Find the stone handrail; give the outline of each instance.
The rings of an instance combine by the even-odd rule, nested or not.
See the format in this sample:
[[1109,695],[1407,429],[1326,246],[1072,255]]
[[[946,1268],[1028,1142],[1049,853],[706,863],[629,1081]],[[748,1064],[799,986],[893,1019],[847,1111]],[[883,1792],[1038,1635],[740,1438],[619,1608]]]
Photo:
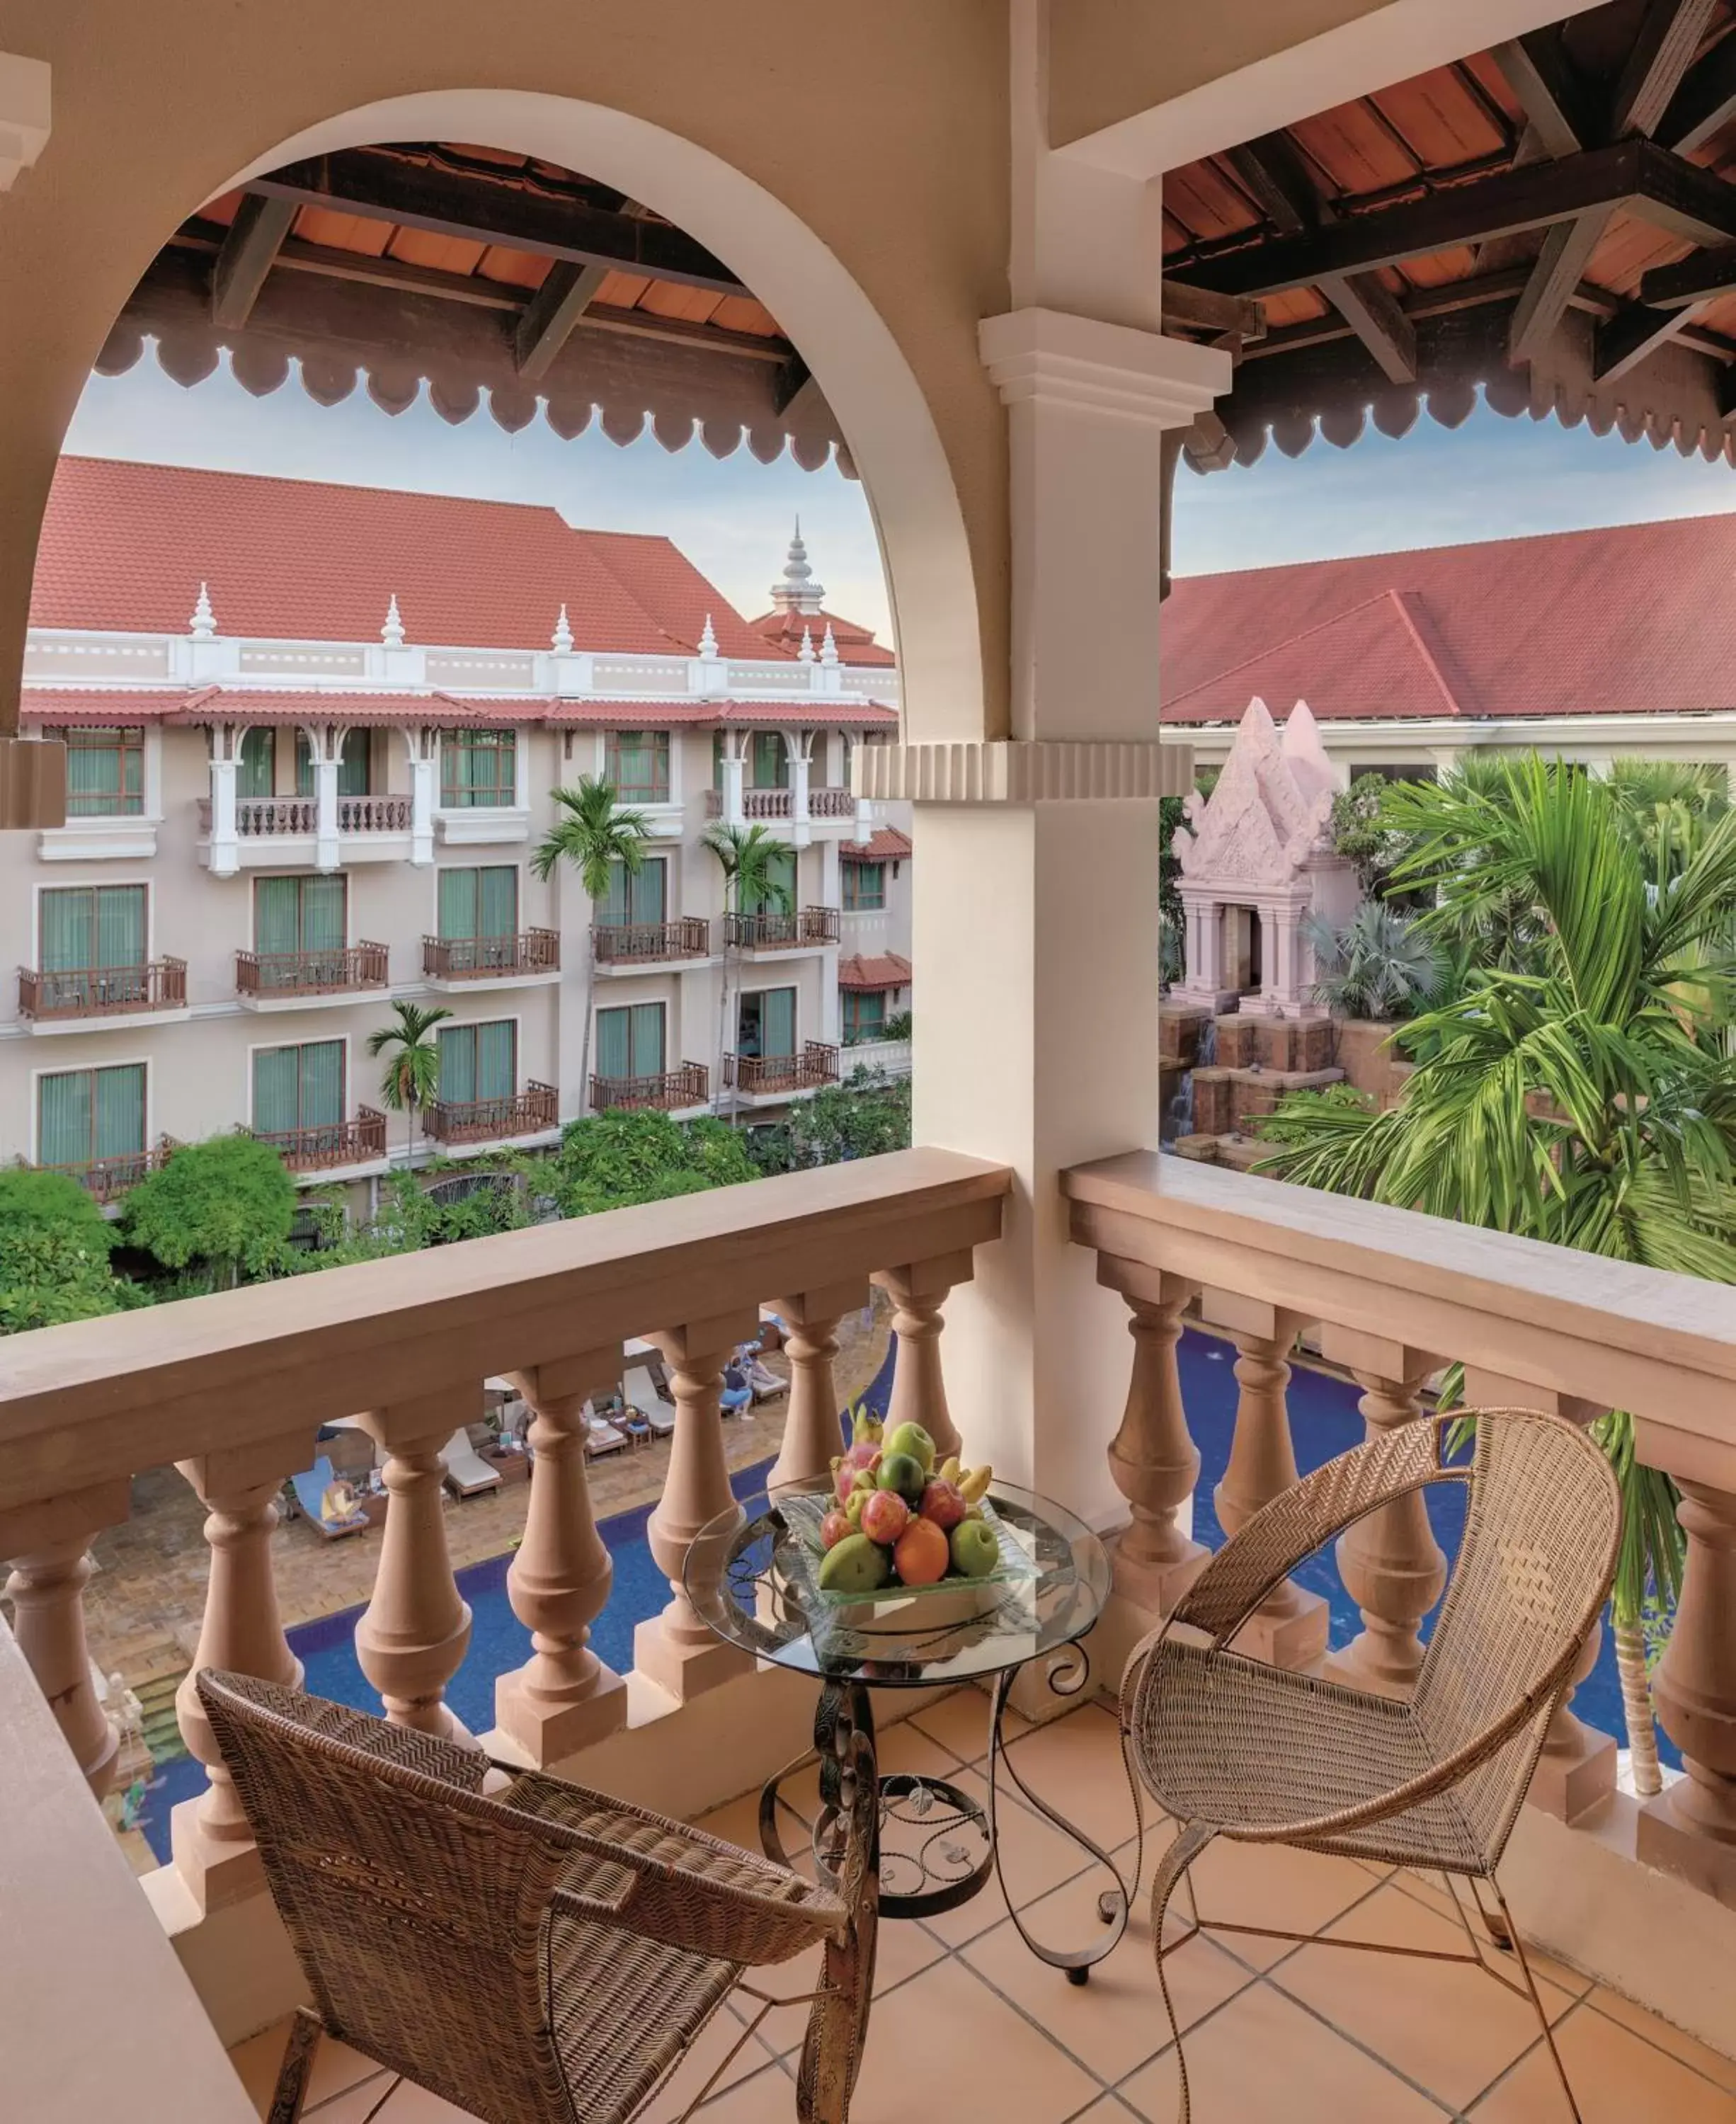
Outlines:
[[[1323,1354],[1357,1379],[1371,1431],[1414,1416],[1428,1374],[1455,1358],[1465,1364],[1468,1404],[1536,1406],[1580,1421],[1612,1407],[1635,1415],[1640,1458],[1672,1475],[1682,1487],[1688,1566],[1682,1601],[1654,1686],[1659,1722],[1681,1749],[1689,1774],[1647,1803],[1637,1827],[1640,1856],[1736,1903],[1736,1290],[1146,1151],[1077,1167],[1063,1176],[1074,1239],[1099,1253],[1099,1281],[1125,1295],[1136,1349],[1133,1382],[1110,1467],[1134,1514],[1117,1557],[1117,1585],[1140,1606],[1166,1613],[1204,1559],[1177,1525],[1198,1472],[1174,1356],[1186,1310],[1235,1342],[1240,1394],[1229,1466],[1216,1497],[1221,1520],[1230,1530],[1296,1478],[1285,1400],[1289,1351],[1304,1327],[1318,1326]],[[1354,1528],[1338,1544],[1339,1572],[1364,1616],[1364,1633],[1328,1666],[1365,1685],[1404,1692],[1421,1664],[1420,1629],[1447,1572],[1419,1500],[1411,1497]],[[1583,1817],[1615,1787],[1616,1747],[1563,1708],[1550,1727],[1531,1800],[1569,1821]],[[1315,1665],[1325,1652],[1325,1614],[1319,1598],[1287,1584],[1254,1618],[1249,1638],[1263,1655],[1298,1667]],[[1596,1658],[1595,1635],[1579,1663],[1581,1680]]]

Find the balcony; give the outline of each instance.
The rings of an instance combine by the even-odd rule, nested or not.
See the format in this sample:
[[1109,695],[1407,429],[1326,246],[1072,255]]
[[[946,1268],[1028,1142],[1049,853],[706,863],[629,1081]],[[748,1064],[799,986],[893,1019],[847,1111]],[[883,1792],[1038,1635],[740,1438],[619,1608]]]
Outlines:
[[217,828],[211,797],[196,799],[200,859],[217,875],[231,875],[237,870],[287,864],[384,862],[406,858],[412,853],[415,802],[409,794],[338,795],[332,811],[322,823],[318,798],[313,795],[235,797],[233,834]]
[[324,1172],[348,1167],[383,1163],[388,1155],[387,1118],[383,1112],[361,1106],[353,1121],[269,1134],[255,1131],[256,1139],[278,1149],[287,1168],[297,1173]]
[[408,795],[381,794],[376,795],[340,796],[337,800],[338,832],[343,835],[376,834],[408,834],[412,829],[412,798]]
[[35,1030],[51,1030],[111,1017],[176,1014],[187,1009],[186,961],[167,956],[127,966],[50,971],[20,968],[18,1014]]
[[686,1061],[674,1069],[657,1074],[629,1077],[591,1076],[590,1103],[593,1111],[647,1109],[670,1111],[707,1106],[709,1097],[709,1071],[706,1066]]
[[724,1060],[725,1085],[749,1099],[776,1098],[816,1090],[839,1081],[839,1048],[826,1043],[808,1041],[799,1055],[755,1056],[726,1055]]
[[539,927],[513,936],[459,939],[424,935],[422,946],[424,977],[437,986],[467,986],[478,981],[542,983],[557,980],[560,970],[560,939],[557,932]]
[[812,819],[826,820],[849,820],[854,818],[856,801],[853,791],[842,787],[821,787],[811,788],[809,793],[809,813]]
[[685,917],[660,923],[593,925],[590,936],[595,968],[599,974],[637,972],[666,965],[704,959],[711,955],[711,923],[703,918]]
[[73,1179],[105,1207],[165,1164],[179,1144],[165,1135],[156,1147],[78,1163],[40,1167],[35,1169],[61,1172]]
[[364,942],[351,947],[290,952],[238,952],[236,961],[236,989],[242,1003],[253,1008],[288,1008],[325,1000],[341,1001],[350,994],[383,988],[388,984],[388,950],[382,944]]
[[556,1088],[532,1079],[524,1091],[505,1097],[467,1102],[435,1101],[423,1110],[422,1125],[427,1136],[453,1147],[526,1137],[555,1130],[558,1125],[558,1096]]
[[[745,788],[742,793],[742,817],[749,823],[787,820],[796,817],[793,791],[789,788]],[[809,789],[806,816],[812,820],[849,821],[855,817],[856,799],[850,789],[829,787],[815,787]],[[713,787],[706,792],[707,819],[720,819],[725,815],[725,798],[722,791]]]
[[772,953],[816,949],[839,943],[840,911],[832,908],[811,907],[788,913],[728,914],[724,917],[726,944],[752,953]]

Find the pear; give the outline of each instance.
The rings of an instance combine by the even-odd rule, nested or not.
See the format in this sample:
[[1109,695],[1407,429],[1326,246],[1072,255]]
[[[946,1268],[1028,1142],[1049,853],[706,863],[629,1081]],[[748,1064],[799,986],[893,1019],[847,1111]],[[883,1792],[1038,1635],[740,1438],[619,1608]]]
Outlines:
[[849,1594],[865,1594],[877,1591],[889,1580],[892,1567],[890,1551],[858,1532],[839,1541],[825,1553],[818,1576],[822,1591]]

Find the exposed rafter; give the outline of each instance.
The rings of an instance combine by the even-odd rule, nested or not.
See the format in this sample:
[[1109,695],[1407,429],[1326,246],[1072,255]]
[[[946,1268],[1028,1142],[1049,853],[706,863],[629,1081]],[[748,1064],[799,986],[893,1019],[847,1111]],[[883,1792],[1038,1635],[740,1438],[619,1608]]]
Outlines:
[[1705,143],[1736,115],[1736,33],[1731,33],[1715,46],[1688,72],[1672,98],[1656,132],[1662,142],[1677,153],[1687,153]]
[[1651,0],[1614,96],[1609,132],[1615,138],[1630,134],[1648,138],[1654,136],[1694,58],[1715,12],[1715,0]]
[[560,349],[600,290],[612,268],[598,265],[581,266],[557,259],[517,322],[515,335],[515,358],[520,375],[532,381],[545,374]]
[[1554,160],[1572,154],[1591,144],[1597,134],[1592,96],[1567,59],[1557,30],[1550,29],[1494,45],[1489,54],[1521,105],[1543,154]]
[[292,202],[250,194],[242,198],[213,268],[211,302],[214,322],[228,330],[243,327],[298,211]]
[[1699,312],[1694,307],[1662,310],[1640,303],[1628,304],[1596,334],[1593,374],[1597,382],[1615,381],[1627,374],[1655,350],[1679,335]]
[[1736,294],[1736,243],[1700,251],[1681,261],[1651,269],[1642,276],[1639,292],[1643,303],[1663,308],[1671,308]]

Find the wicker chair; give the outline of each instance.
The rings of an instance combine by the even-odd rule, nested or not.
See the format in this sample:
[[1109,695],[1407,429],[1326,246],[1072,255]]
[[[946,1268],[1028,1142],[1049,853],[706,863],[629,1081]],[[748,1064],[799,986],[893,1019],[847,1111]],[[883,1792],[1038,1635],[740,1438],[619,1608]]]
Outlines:
[[[726,1997],[738,1987],[761,2003],[741,2041],[778,2000],[743,1982],[743,1971],[824,1946],[822,1980],[814,1991],[796,2099],[803,2124],[844,2124],[866,2029],[877,1917],[872,1881],[844,1878],[835,1892],[681,1824],[576,1786],[500,1765],[513,1781],[494,1797],[482,1791],[492,1766],[483,1755],[256,1679],[209,1670],[197,1680],[200,1699],[257,1840],[268,1882],[316,2005],[298,2014],[270,2113],[270,2124],[296,2124],[322,2032],[491,2124],[619,2124],[664,2085]],[[856,1805],[871,1808],[873,1779],[855,1779]],[[855,1845],[872,1849],[873,1822],[864,1821]]]
[[[1192,1924],[1166,1945],[1163,1924],[1173,1890],[1215,1837],[1280,1844],[1442,1873],[1470,1943],[1465,1954],[1426,1957],[1472,1961],[1534,2005],[1575,2123],[1579,2115],[1519,1937],[1494,1877],[1552,1716],[1611,1583],[1621,1526],[1620,1492],[1597,1445],[1564,1421],[1533,1412],[1479,1412],[1470,1465],[1442,1465],[1445,1417],[1406,1424],[1331,1461],[1270,1502],[1215,1555],[1165,1624],[1134,1650],[1122,1686],[1122,1728],[1144,1783],[1178,1826],[1154,1880],[1151,1924],[1160,1985],[1177,2045],[1182,2124],[1191,2116],[1186,2066],[1164,1962],[1202,1929],[1300,1940],[1316,1936],[1202,1920],[1189,1882]],[[1449,1481],[1468,1486],[1466,1520],[1457,1562],[1411,1699],[1399,1699],[1255,1662],[1227,1647],[1267,1593],[1344,1528],[1395,1498]],[[1500,1971],[1484,1951],[1489,1942],[1513,1951],[1522,1984]],[[1452,1883],[1464,1876],[1477,1925]],[[1497,1910],[1484,1910],[1478,1883],[1487,1883]]]

